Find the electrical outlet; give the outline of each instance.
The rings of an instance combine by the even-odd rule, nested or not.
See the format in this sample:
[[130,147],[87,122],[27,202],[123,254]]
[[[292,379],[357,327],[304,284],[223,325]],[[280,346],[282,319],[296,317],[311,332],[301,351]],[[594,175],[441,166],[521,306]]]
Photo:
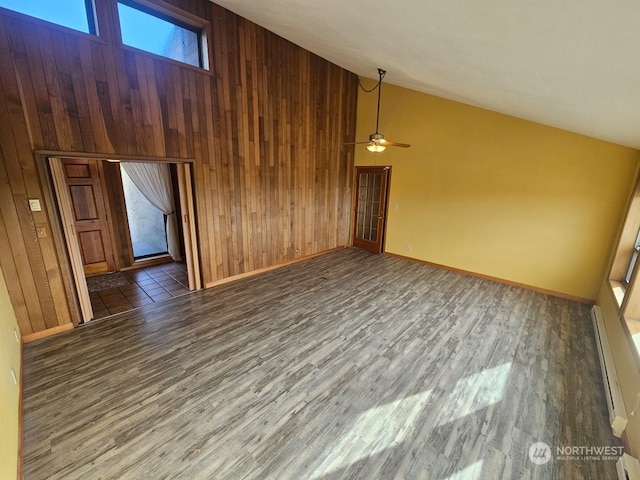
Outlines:
[[14,327],[14,335],[17,343],[20,343],[20,337],[16,329]]
[[17,384],[18,382],[16,374],[14,369],[12,367],[11,370],[11,374],[14,384],[18,385]]
[[393,206],[394,211],[398,211],[399,210],[399,206],[398,203],[395,203]]
[[411,245],[406,245],[406,252],[410,253],[412,250],[412,249]]

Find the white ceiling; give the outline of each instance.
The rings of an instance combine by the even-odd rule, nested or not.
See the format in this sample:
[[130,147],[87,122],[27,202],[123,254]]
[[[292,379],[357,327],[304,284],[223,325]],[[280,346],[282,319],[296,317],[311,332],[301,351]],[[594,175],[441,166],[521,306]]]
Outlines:
[[215,0],[216,3],[361,76],[376,79],[378,66],[387,70],[386,82],[624,145],[640,148],[640,2],[629,0],[386,0]]

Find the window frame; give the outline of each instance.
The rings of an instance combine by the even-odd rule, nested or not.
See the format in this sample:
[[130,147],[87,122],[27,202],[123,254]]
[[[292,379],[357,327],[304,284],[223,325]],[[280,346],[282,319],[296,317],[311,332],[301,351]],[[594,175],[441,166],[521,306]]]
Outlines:
[[81,35],[86,35],[92,38],[98,37],[100,33],[98,28],[97,9],[94,0],[82,0],[85,10],[88,32],[55,22],[49,19],[35,16],[25,13],[0,5],[0,13],[5,13],[31,22],[40,23],[52,28],[62,29],[65,31]]
[[[174,62],[183,67],[196,69],[199,71],[209,71],[211,63],[209,55],[210,49],[208,44],[210,36],[210,25],[207,21],[190,13],[159,1],[139,0],[115,0],[115,18],[117,23],[119,43],[122,48],[126,49],[130,49],[170,62]],[[122,33],[121,18],[118,9],[120,3],[134,9],[168,22],[197,34],[198,40],[198,55],[199,65],[193,65],[185,62],[124,43]]]
[[640,333],[640,261],[638,249],[640,242],[640,176],[637,175],[636,183],[634,187],[624,220],[621,228],[608,279],[610,290],[618,308],[619,317],[632,351],[636,364],[640,369],[640,350],[636,345],[633,336]]
[[[640,181],[636,181],[618,239],[617,245],[609,275],[609,284],[615,295],[619,309],[623,311],[625,306],[629,303],[629,298],[633,289],[635,273],[637,266],[634,266],[630,276],[629,273],[630,267],[633,261],[634,253],[640,234]],[[625,281],[628,277],[629,281]]]
[[90,31],[88,33],[92,35],[98,35],[98,28],[96,14],[96,8],[94,0],[85,0],[85,9],[87,16],[88,27]]

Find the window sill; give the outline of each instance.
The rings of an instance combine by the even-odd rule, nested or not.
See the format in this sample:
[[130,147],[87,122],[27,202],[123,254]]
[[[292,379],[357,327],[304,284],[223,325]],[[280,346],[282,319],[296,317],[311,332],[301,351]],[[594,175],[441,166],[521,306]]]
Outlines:
[[621,308],[623,302],[625,297],[626,291],[626,285],[622,282],[615,280],[609,279],[609,283],[612,295],[616,301],[618,308]]
[[630,341],[631,348],[631,352],[637,367],[640,371],[640,320],[623,317],[622,322],[623,328],[626,332]]

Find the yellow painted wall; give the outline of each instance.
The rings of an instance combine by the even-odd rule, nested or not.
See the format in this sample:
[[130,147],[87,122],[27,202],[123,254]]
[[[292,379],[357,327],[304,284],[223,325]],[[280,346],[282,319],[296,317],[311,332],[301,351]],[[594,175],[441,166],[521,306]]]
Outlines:
[[[380,130],[390,140],[411,143],[410,149],[390,148],[380,154],[369,153],[363,146],[356,146],[355,165],[392,165],[392,172],[386,248],[389,252],[564,294],[596,300],[617,229],[628,200],[629,184],[636,172],[639,151],[384,83],[382,93]],[[366,140],[375,129],[376,94],[359,91],[356,140]],[[368,80],[364,86],[372,86],[376,82]]]
[[0,269],[0,430],[0,479],[12,479],[17,478],[19,431],[19,384],[15,384],[10,372],[13,368],[18,379],[20,378],[21,360],[20,344],[15,339],[14,328],[17,332],[18,327],[14,311],[11,303],[2,271]]
[[640,413],[633,416],[629,415],[635,407],[637,400],[637,396],[640,392],[640,373],[634,359],[630,341],[620,321],[617,307],[609,288],[607,280],[602,286],[598,300],[598,304],[601,308],[609,341],[612,348],[612,352],[620,384],[629,422],[626,429],[627,438],[630,449],[629,453],[636,458],[640,458]]

